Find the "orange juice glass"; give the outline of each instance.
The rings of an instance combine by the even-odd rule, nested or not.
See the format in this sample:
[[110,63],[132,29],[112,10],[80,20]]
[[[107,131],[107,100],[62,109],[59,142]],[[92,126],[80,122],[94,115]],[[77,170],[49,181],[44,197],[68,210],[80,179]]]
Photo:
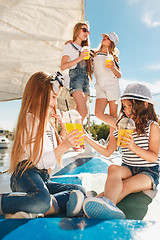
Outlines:
[[118,135],[117,146],[126,146],[126,143],[122,143],[121,141],[123,140],[124,141],[128,141],[122,137],[129,137],[127,134],[127,133],[132,134],[134,130],[132,129],[119,129],[118,131]]
[[[71,110],[63,113],[63,117],[62,121],[64,124],[67,134],[76,129],[81,132],[82,132],[82,133],[78,135],[78,137],[83,136],[83,131],[82,127],[81,118],[80,114],[75,110]],[[84,145],[85,141],[84,143],[84,137],[81,139],[83,140],[82,143],[78,144],[79,141],[77,141],[77,144],[80,145]]]
[[88,46],[84,46],[81,51],[86,50],[85,55],[86,56],[82,59],[87,60],[90,58],[90,51]]
[[[79,129],[77,130],[82,132],[82,134],[78,135],[78,137],[83,136],[82,124],[80,123],[64,123],[64,124],[67,134],[76,129]],[[83,142],[78,145],[84,145],[84,136],[83,138]],[[77,142],[78,144],[78,141]]]
[[124,141],[128,142],[127,141],[127,140],[122,137],[126,137],[130,138],[129,137],[127,134],[127,133],[132,134],[133,134],[135,127],[135,123],[132,119],[124,117],[124,118],[121,119],[118,124],[118,133],[117,146],[126,146],[126,143],[121,142]]

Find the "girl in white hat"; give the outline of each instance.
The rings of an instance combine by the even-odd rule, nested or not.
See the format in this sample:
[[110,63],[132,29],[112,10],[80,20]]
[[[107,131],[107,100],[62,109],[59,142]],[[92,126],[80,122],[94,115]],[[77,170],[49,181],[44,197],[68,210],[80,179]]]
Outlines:
[[[115,124],[115,119],[117,119],[117,106],[115,102],[120,96],[120,91],[119,80],[117,79],[121,78],[121,73],[118,61],[118,56],[119,52],[117,48],[116,47],[118,43],[119,39],[115,32],[111,32],[107,34],[103,33],[102,35],[103,39],[102,40],[101,45],[98,51],[94,52],[93,56],[93,72],[95,76],[96,80],[95,88],[96,90],[95,116],[99,118],[101,120],[113,127],[111,130],[111,135],[113,131],[114,130],[112,129],[116,127]],[[109,112],[110,114],[105,113],[105,109],[109,103]],[[106,64],[106,59],[110,56],[111,60]]]
[[[158,119],[154,109],[154,105],[150,91],[147,87],[141,84],[129,84],[126,88],[122,96],[119,100],[121,103],[121,118],[118,120],[125,118],[131,118],[135,123],[135,129],[132,135],[128,133],[121,142],[127,144],[122,146],[122,166],[112,164],[109,166],[107,179],[105,185],[104,192],[96,197],[86,198],[81,204],[87,217],[92,218],[114,219],[115,218],[125,218],[125,214],[116,206],[121,200],[129,194],[151,189],[155,189],[159,182],[159,165],[158,161],[159,157],[159,147],[160,139]],[[116,130],[110,138],[110,140],[107,146],[103,146],[94,141],[85,134],[85,140],[100,153],[105,156],[108,157],[116,150],[117,146],[118,130]]]

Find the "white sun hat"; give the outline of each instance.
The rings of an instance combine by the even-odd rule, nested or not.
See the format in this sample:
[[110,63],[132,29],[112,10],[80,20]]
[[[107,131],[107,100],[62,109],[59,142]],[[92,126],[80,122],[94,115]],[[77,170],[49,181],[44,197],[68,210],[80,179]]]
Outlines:
[[152,101],[152,96],[150,91],[145,85],[137,83],[133,83],[128,85],[127,86],[124,91],[123,95],[116,101],[116,104],[118,104],[122,101],[120,100],[127,99],[132,99],[142,101],[148,102],[154,105],[155,104],[153,100]]
[[116,47],[119,41],[119,39],[116,33],[114,32],[110,32],[108,33],[102,33],[102,37],[108,36],[111,41],[115,44]]

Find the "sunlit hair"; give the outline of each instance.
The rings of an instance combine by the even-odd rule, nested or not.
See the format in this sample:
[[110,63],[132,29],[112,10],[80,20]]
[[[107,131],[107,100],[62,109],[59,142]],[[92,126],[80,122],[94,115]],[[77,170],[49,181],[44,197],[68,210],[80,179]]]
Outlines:
[[[116,53],[116,48],[114,42],[110,41],[111,43],[108,48],[109,53],[115,58],[117,58],[118,57]],[[99,48],[95,53],[95,54],[102,51],[102,46],[103,48],[102,43],[102,41]],[[107,52],[107,47],[106,50]]]
[[[143,101],[127,99],[132,103],[133,109],[133,119],[135,123],[137,133],[139,134],[143,134],[145,133],[145,129],[149,120],[152,120],[158,122],[158,118],[155,112],[154,107],[151,103],[148,103],[148,107],[145,106],[145,102]],[[118,122],[124,117],[128,117],[125,114],[123,104],[122,105],[120,111],[121,116],[117,123],[118,125]]]
[[[24,171],[35,163],[39,162],[42,154],[43,137],[47,122],[49,110],[50,96],[52,90],[50,80],[52,79],[52,75],[47,73],[41,72],[37,72],[31,76],[26,85],[23,96],[22,101],[21,107],[18,120],[17,125],[14,141],[11,155],[10,172],[11,173],[16,170],[16,167],[22,158],[26,148],[30,150],[30,155],[24,168]],[[29,126],[27,126],[27,122],[26,120],[29,113],[31,114],[33,121],[31,121]],[[57,141],[57,144],[61,143],[56,130],[55,129]],[[34,143],[34,147],[31,148],[31,143]],[[52,110],[56,113],[56,107]],[[37,119],[40,120],[37,127]]]
[[[76,40],[78,36],[80,31],[81,31],[82,26],[86,25],[85,26],[89,29],[89,24],[85,22],[81,22],[77,23],[74,27],[73,32],[73,41],[75,41]],[[84,41],[83,40],[81,44],[82,48],[84,46],[89,46],[89,38],[88,38]]]
[[[86,26],[89,30],[89,24],[86,22],[81,22],[77,23],[74,27],[73,32],[73,42],[76,41],[77,38],[81,30],[82,26]],[[86,59],[87,63],[87,72],[91,79],[92,79],[91,63],[89,58],[87,61]],[[83,40],[81,44],[82,48],[84,46],[88,46],[90,45],[89,38],[87,38],[84,42]]]

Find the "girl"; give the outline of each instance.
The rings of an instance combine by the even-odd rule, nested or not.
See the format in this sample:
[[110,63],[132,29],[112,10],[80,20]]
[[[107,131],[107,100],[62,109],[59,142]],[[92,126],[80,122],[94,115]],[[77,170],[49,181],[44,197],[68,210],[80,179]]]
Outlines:
[[75,130],[66,136],[62,142],[60,140],[55,127],[51,122],[51,117],[49,116],[56,114],[56,104],[58,95],[63,85],[62,76],[58,71],[57,74],[53,75],[42,72],[37,72],[31,76],[25,88],[23,96],[21,108],[17,125],[17,128],[12,151],[11,156],[10,173],[12,174],[10,182],[13,193],[5,194],[0,194],[0,214],[6,214],[6,218],[32,218],[38,215],[38,213],[52,214],[66,211],[66,206],[69,196],[70,191],[77,188],[85,194],[85,190],[81,186],[68,184],[62,184],[51,182],[49,179],[49,175],[57,162],[60,163],[61,155],[70,148],[76,145],[77,139],[81,140],[81,137],[77,137],[79,133]]
[[[125,218],[124,213],[116,206],[123,198],[129,194],[151,189],[155,189],[159,182],[159,166],[158,162],[159,148],[159,144],[160,138],[158,120],[154,108],[151,94],[148,88],[141,84],[131,84],[126,87],[123,95],[120,99],[122,104],[121,111],[121,119],[125,117],[129,117],[134,120],[136,128],[132,135],[128,133],[122,142],[126,144],[122,149],[122,166],[114,165],[109,166],[107,180],[106,180],[104,192],[99,195],[95,198],[88,198],[83,201],[83,209],[88,218],[103,218],[107,219],[118,218]],[[85,140],[100,153],[107,157],[111,155],[115,151],[117,144],[118,130],[116,130],[110,140],[107,147],[100,145],[91,139],[86,134]]]
[[[111,127],[116,128],[115,121],[116,118],[117,120],[117,106],[115,102],[120,96],[120,89],[118,79],[121,78],[121,74],[118,63],[118,56],[117,54],[118,50],[116,47],[118,43],[118,37],[115,32],[111,32],[107,34],[103,33],[102,35],[103,39],[101,43],[100,49],[94,53],[93,64],[93,72],[95,76],[96,80],[95,89],[96,87],[96,95],[95,114],[99,119],[105,122],[111,126]],[[106,58],[109,54],[110,55],[114,58],[108,64],[106,68],[105,62]],[[105,113],[105,109],[109,103],[109,111],[110,115]],[[112,128],[111,131],[111,135],[113,131],[113,129]]]
[[73,41],[74,42],[70,41],[65,45],[63,55],[61,63],[61,70],[69,69],[70,85],[70,93],[73,97],[77,106],[77,110],[80,114],[82,117],[82,124],[88,112],[87,109],[87,104],[86,104],[88,97],[90,93],[89,88],[89,79],[88,74],[91,78],[91,69],[90,60],[84,60],[85,55],[86,57],[87,50],[84,50],[81,52],[83,46],[89,46],[89,26],[88,24],[84,22],[80,22],[75,25],[73,32]]

